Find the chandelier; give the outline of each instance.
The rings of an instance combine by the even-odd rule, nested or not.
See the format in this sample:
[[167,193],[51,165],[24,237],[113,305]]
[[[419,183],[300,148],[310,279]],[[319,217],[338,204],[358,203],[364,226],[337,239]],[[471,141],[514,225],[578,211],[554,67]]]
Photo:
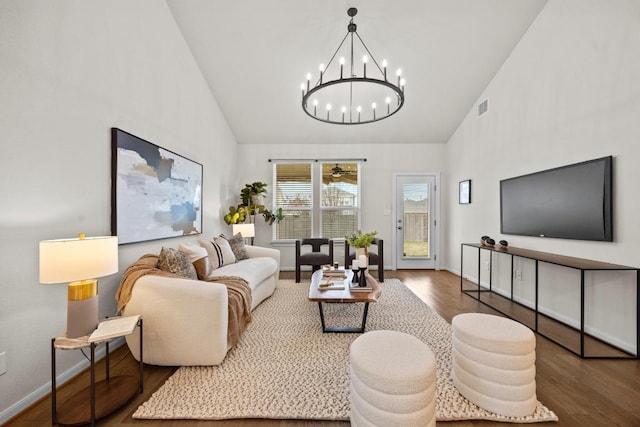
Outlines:
[[[399,68],[396,72],[394,82],[390,81],[387,74],[388,63],[384,59],[380,65],[375,59],[357,32],[357,25],[352,21],[357,12],[357,8],[349,8],[347,14],[351,18],[347,27],[347,33],[326,65],[320,64],[318,78],[312,84],[312,74],[308,72],[306,82],[301,84],[302,98],[302,107],[305,113],[315,119],[327,123],[349,125],[372,123],[389,117],[401,109],[404,103],[404,91],[405,81]],[[356,57],[361,59],[358,64],[353,63]],[[339,59],[333,62],[340,53]],[[369,61],[371,65],[367,68]]]

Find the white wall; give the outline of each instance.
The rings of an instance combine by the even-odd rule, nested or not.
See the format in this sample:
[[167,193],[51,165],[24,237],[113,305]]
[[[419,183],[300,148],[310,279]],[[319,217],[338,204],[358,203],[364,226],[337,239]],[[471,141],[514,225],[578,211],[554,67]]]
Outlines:
[[[632,0],[550,0],[477,102],[488,99],[489,112],[479,117],[475,105],[447,144],[448,192],[452,197],[443,215],[449,219],[446,234],[448,268],[457,273],[460,268],[460,242],[479,242],[481,235],[489,235],[496,240],[505,239],[513,246],[633,266],[640,266],[640,229],[637,216],[640,206],[636,188],[640,179],[640,125],[640,54],[640,2]],[[614,242],[593,242],[500,235],[499,180],[607,155],[614,156]],[[609,299],[593,298],[590,318],[604,334],[621,334],[623,340],[635,340],[635,288],[634,281],[626,280],[626,286],[610,286]],[[458,205],[453,195],[457,194],[458,180],[472,179],[472,205]],[[606,314],[615,308],[616,314],[628,319],[622,332],[619,320],[608,322]],[[556,306],[551,308],[565,314],[571,311]],[[545,290],[547,301],[554,289]]]
[[[444,162],[445,144],[396,144],[390,142],[386,144],[365,145],[341,144],[329,143],[318,146],[314,145],[238,144],[238,158],[241,159],[242,178],[248,183],[268,177],[270,183],[273,163],[268,162],[268,158],[291,159],[322,159],[367,158],[366,162],[362,163],[362,179],[365,184],[362,187],[362,217],[361,224],[363,230],[375,230],[379,232],[378,237],[385,240],[385,264],[388,268],[393,264],[392,241],[394,228],[391,215],[386,215],[384,211],[391,211],[393,207],[392,192],[393,174],[399,172],[442,172]],[[278,245],[282,255],[281,261],[283,270],[295,269],[295,249],[292,245],[286,246]],[[271,228],[264,226],[257,231],[256,244],[268,245],[271,240]],[[343,259],[342,247],[336,247],[334,256]],[[272,188],[268,187],[269,193]]]
[[[73,237],[84,231],[88,236],[110,234],[110,127],[118,127],[198,162],[204,164],[204,233],[209,236],[221,232],[220,208],[230,196],[227,192],[235,163],[235,141],[164,1],[92,0],[64,1],[4,0],[0,4],[0,137],[2,146],[0,192],[0,352],[6,352],[8,372],[0,377],[0,423],[12,415],[21,404],[50,391],[50,339],[64,331],[66,314],[66,285],[40,285],[38,279],[38,242],[43,239]],[[161,245],[177,246],[182,239],[172,239],[120,247],[120,273],[143,252],[158,252]],[[115,310],[115,292],[120,278],[119,274],[100,280],[100,316],[111,315]],[[58,373],[76,369],[83,359],[80,352],[59,352]]]

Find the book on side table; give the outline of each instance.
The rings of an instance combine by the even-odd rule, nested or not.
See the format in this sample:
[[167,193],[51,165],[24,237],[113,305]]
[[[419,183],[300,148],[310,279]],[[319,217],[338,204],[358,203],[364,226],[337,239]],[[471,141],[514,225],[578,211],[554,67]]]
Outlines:
[[89,337],[88,342],[96,342],[122,336],[129,335],[134,331],[141,316],[136,314],[135,316],[119,317],[110,318],[99,323],[97,327]]

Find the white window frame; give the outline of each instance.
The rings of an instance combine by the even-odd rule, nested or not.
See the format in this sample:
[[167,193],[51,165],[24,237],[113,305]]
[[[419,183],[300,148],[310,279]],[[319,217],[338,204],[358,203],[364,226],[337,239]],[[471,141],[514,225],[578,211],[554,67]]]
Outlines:
[[[295,160],[270,160],[273,162],[272,171],[272,188],[277,188],[277,181],[276,165],[285,163],[296,164],[311,164],[311,182],[312,194],[311,196],[312,204],[310,208],[300,208],[296,210],[311,210],[311,237],[322,237],[322,210],[357,210],[357,229],[361,229],[362,213],[362,205],[361,201],[362,193],[362,162],[367,159],[298,159]],[[357,197],[356,206],[322,206],[321,200],[322,194],[322,166],[325,164],[335,164],[338,163],[353,163],[357,164]],[[280,241],[295,240],[295,238],[289,239],[276,239],[277,231],[276,227],[273,227],[272,234],[273,241]],[[278,209],[276,202],[276,197],[272,197],[272,209]]]

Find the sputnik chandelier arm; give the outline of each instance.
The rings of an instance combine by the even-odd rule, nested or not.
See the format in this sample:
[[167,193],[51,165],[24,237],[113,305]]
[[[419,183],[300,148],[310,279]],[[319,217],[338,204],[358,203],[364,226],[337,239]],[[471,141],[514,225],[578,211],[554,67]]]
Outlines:
[[[358,33],[353,18],[357,13],[357,8],[351,8],[346,12],[351,18],[347,27],[348,31],[326,65],[320,64],[318,77],[312,87],[312,74],[308,72],[306,84],[301,83],[302,101],[303,111],[312,118],[327,123],[349,125],[371,123],[390,117],[402,108],[405,99],[404,94],[405,80],[401,76],[401,69],[396,70],[397,84],[388,80],[387,75],[387,61],[383,60],[380,66]],[[359,41],[362,54],[362,74],[358,75],[354,61],[355,55],[355,41]],[[345,49],[349,62],[345,75],[345,57],[341,56],[339,60],[339,72],[337,67],[331,68],[337,55]],[[367,76],[367,64],[370,58],[374,65]],[[334,105],[340,105],[340,112],[331,112]],[[349,39],[349,46],[344,46]]]

